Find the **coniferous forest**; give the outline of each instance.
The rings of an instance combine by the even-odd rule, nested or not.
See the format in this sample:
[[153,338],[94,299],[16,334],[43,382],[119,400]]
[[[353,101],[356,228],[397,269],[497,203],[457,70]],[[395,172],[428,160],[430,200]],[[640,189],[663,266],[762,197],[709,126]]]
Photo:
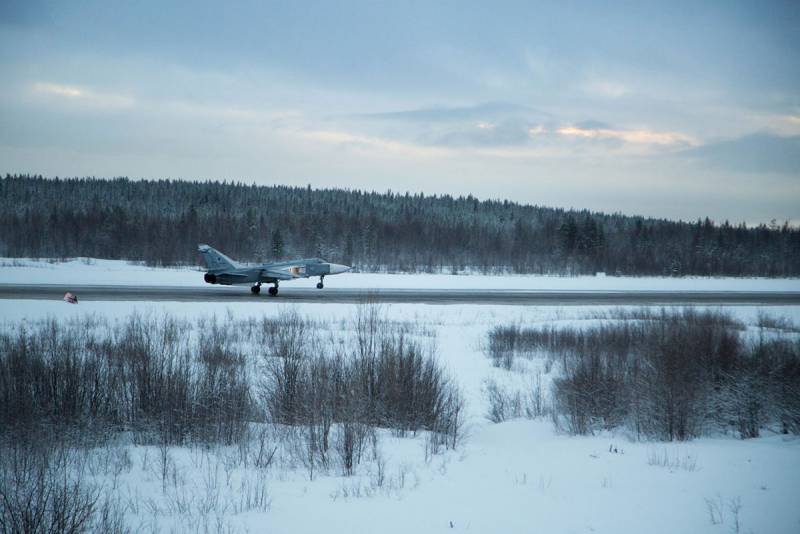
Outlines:
[[316,256],[365,271],[584,274],[602,272],[625,275],[800,276],[800,228],[772,223],[755,227],[706,219],[688,222],[543,207],[498,200],[479,200],[473,197],[294,187],[251,185],[236,182],[144,181],[126,179],[60,178],[8,174],[0,182],[0,256],[63,258],[80,256],[143,261],[152,265],[197,264],[196,243],[207,242],[240,261],[260,261]]

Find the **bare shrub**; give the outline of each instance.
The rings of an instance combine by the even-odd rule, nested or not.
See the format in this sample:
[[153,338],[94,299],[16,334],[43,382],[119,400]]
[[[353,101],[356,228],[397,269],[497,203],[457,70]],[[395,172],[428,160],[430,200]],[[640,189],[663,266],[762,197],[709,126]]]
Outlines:
[[739,414],[744,413],[746,425],[748,417],[757,414],[767,420],[777,419],[783,433],[800,434],[800,339],[780,337],[770,340],[759,339],[748,355],[746,370],[756,377],[751,383],[751,387],[743,392],[748,395],[734,395],[732,398]]
[[685,451],[680,451],[676,449],[671,452],[666,448],[661,449],[653,449],[649,451],[647,461],[648,465],[653,466],[664,467],[671,471],[684,470],[684,471],[693,472],[697,470],[697,456]]
[[[58,525],[74,525],[76,530],[124,531],[124,508],[134,515],[151,513],[151,527],[157,529],[161,513],[193,518],[189,528],[202,529],[216,514],[231,510],[265,510],[269,501],[263,470],[280,460],[306,468],[310,479],[333,468],[352,476],[378,447],[378,427],[402,433],[425,432],[428,455],[456,447],[463,434],[464,399],[457,385],[437,360],[430,332],[407,323],[399,325],[384,319],[375,308],[364,309],[356,320],[342,325],[355,333],[349,342],[337,332],[325,339],[319,326],[293,312],[271,319],[243,321],[204,319],[193,325],[170,316],[146,317],[134,315],[113,324],[101,319],[43,323],[0,333],[0,465],[0,531],[71,531]],[[135,463],[161,483],[161,495],[144,497],[128,495],[122,505],[116,493],[117,479],[132,467],[132,459],[115,448],[120,443],[149,444]],[[209,467],[199,495],[188,490],[174,445],[193,445],[195,467]],[[70,437],[71,443],[59,450],[80,452],[68,467],[60,458],[73,453],[30,450],[15,453],[10,445],[36,444],[35,431],[43,444],[55,444],[54,436]],[[390,484],[384,461],[374,452],[378,470],[372,491]],[[110,487],[101,488],[81,481],[84,469],[92,478],[106,476]],[[233,475],[238,467],[257,467],[254,478],[240,479]],[[208,450],[217,450],[223,458],[209,461]],[[251,389],[259,394],[259,406],[252,401]],[[238,488],[237,497],[227,497],[225,492]],[[210,448],[207,444],[236,446]]]
[[554,397],[558,411],[566,417],[568,429],[573,433],[584,434],[598,428],[612,428],[622,422],[627,393],[624,383],[613,367],[599,354],[592,352],[578,359],[572,360],[563,378],[558,378],[554,381],[555,391]]
[[265,476],[261,473],[257,473],[254,477],[246,476],[242,478],[240,485],[236,494],[240,499],[234,504],[234,512],[238,514],[255,510],[256,511],[264,512],[268,511],[271,505],[271,501]]
[[800,432],[800,342],[783,333],[789,328],[783,320],[760,318],[761,331],[768,325],[781,328],[781,332],[761,335],[755,340],[745,335],[745,326],[724,312],[686,308],[681,310],[654,310],[614,311],[597,318],[613,320],[582,328],[556,326],[527,328],[516,325],[498,327],[489,334],[490,346],[513,347],[515,353],[546,352],[550,361],[558,363],[560,376],[553,381],[554,420],[570,432],[583,434],[626,425],[638,436],[669,440],[686,440],[707,432],[731,430],[743,438],[757,437],[762,428],[771,423],[779,423],[783,432]]
[[299,422],[302,409],[301,396],[302,381],[309,356],[309,335],[307,322],[295,311],[291,311],[276,319],[262,319],[262,331],[264,338],[264,363],[266,379],[262,384],[262,393],[273,422],[288,424]]
[[150,319],[132,315],[122,323],[101,332],[81,324],[58,325],[54,320],[31,329],[20,328],[16,333],[0,333],[0,420],[6,427],[23,429],[44,423],[63,425],[102,432],[109,428],[132,430],[136,441],[180,443],[193,440],[231,442],[240,438],[244,430],[244,423],[252,412],[245,359],[232,349],[224,329],[218,327],[210,333],[201,333],[198,341],[191,341],[186,325],[168,316]]
[[711,524],[714,525],[722,524],[724,521],[724,509],[721,496],[717,495],[717,499],[705,498],[705,501]]
[[757,315],[757,327],[762,330],[768,329],[773,330],[796,333],[800,332],[800,328],[790,319],[786,317],[772,315],[760,309]]
[[483,390],[489,405],[486,416],[491,422],[498,423],[508,420],[523,417],[534,419],[545,415],[549,412],[541,382],[541,372],[537,374],[528,387],[523,386],[522,388],[511,386],[505,387],[496,380],[491,378],[484,381]]
[[518,418],[522,416],[522,398],[519,391],[512,393],[503,388],[495,379],[487,379],[484,383],[484,391],[489,403],[489,408],[487,414],[487,418],[494,423],[499,423],[514,418]]
[[426,430],[439,435],[438,442],[449,449],[456,446],[462,429],[463,399],[457,387],[437,362],[431,346],[416,339],[414,330],[407,325],[397,328],[381,316],[379,306],[368,304],[359,307],[353,324],[354,336],[351,346],[343,346],[330,339],[322,339],[313,332],[306,320],[292,312],[275,320],[263,322],[266,341],[263,356],[261,394],[271,419],[275,423],[307,426],[306,439],[314,440],[303,449],[316,460],[306,459],[306,463],[328,468],[331,430],[337,424],[336,453],[345,473],[351,474],[360,457],[352,447],[360,442],[364,427],[383,427],[396,429],[400,433]]
[[455,450],[464,436],[464,411],[466,402],[460,389],[452,382],[448,381],[444,383],[438,404],[437,415],[434,424],[430,430],[432,435],[437,436],[446,449]]
[[278,446],[269,442],[269,432],[267,427],[263,426],[258,431],[256,437],[257,450],[253,451],[253,465],[258,468],[263,469],[270,467],[278,450]]
[[537,373],[528,390],[528,394],[525,405],[525,413],[527,417],[531,419],[546,416],[548,411],[544,392],[542,384],[542,380],[541,372]]
[[0,531],[12,533],[42,533],[57,532],[62,533],[99,532],[122,533],[130,531],[124,524],[123,515],[119,501],[110,496],[103,498],[99,487],[82,481],[85,453],[81,448],[59,440],[47,439],[46,435],[38,433],[17,434],[11,439],[6,435],[0,443]]
[[421,429],[432,430],[441,430],[444,420],[449,414],[450,401],[454,400],[454,387],[429,350],[402,334],[383,339],[376,356],[367,355],[365,360],[359,357],[354,361],[356,386],[360,386],[366,406],[367,417],[375,424],[414,432]]
[[225,331],[227,327],[214,322],[211,328],[200,331],[195,361],[199,364],[198,376],[195,380],[195,392],[193,396],[193,425],[200,441],[232,444],[240,440],[246,432],[247,421],[251,417],[252,409],[249,388],[249,380],[245,356],[233,347],[230,337]]
[[343,476],[352,476],[356,467],[361,461],[366,447],[367,439],[370,433],[375,431],[365,424],[356,422],[345,422],[338,425],[334,442],[336,451]]
[[494,366],[510,370],[518,349],[518,341],[520,336],[521,330],[518,325],[504,327],[498,327],[490,332],[487,350],[488,355],[492,360]]

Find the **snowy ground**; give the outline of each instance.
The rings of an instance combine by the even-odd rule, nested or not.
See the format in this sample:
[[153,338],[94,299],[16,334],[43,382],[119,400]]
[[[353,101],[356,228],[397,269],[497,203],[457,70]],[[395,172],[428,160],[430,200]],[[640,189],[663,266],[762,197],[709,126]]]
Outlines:
[[[487,405],[482,390],[485,379],[516,381],[516,374],[494,368],[481,350],[489,327],[511,321],[576,323],[609,309],[600,306],[550,307],[400,305],[385,305],[387,319],[417,322],[435,331],[439,357],[456,378],[468,401],[468,435],[460,449],[425,461],[423,439],[383,437],[381,453],[387,462],[387,480],[378,487],[374,467],[367,466],[354,478],[330,473],[309,481],[304,470],[273,470],[263,475],[251,469],[225,472],[226,450],[211,453],[174,447],[170,454],[175,466],[175,489],[164,491],[153,467],[156,448],[127,446],[131,467],[114,482],[123,494],[147,497],[151,503],[128,515],[130,524],[148,530],[153,526],[193,531],[197,526],[175,512],[181,507],[181,491],[194,495],[196,507],[211,495],[228,504],[221,523],[235,530],[254,532],[424,532],[671,533],[798,533],[800,524],[800,439],[775,435],[744,441],[727,437],[701,439],[686,443],[634,443],[622,435],[571,437],[557,434],[549,421],[518,420],[494,425],[485,419]],[[148,315],[166,312],[188,317],[207,315],[242,317],[281,313],[288,308],[331,324],[354,316],[355,305],[295,304],[278,303],[266,309],[254,303],[233,304],[93,302],[73,306],[62,302],[0,301],[0,322],[11,328],[50,317],[60,320],[92,313],[114,320],[135,311]],[[261,480],[270,495],[267,510],[237,511],[236,503]],[[800,322],[800,307],[769,307],[766,312]],[[752,325],[760,309],[751,306],[725,308]],[[119,281],[137,268],[123,267],[110,278]],[[197,273],[174,271],[174,275],[196,283]],[[749,283],[777,286],[797,281],[755,281]],[[41,273],[66,273],[60,267],[42,268]],[[510,277],[509,285],[531,277]],[[552,279],[575,283],[585,279]]]
[[[654,290],[669,291],[800,291],[800,279],[730,278],[695,278],[586,276],[570,277],[521,275],[495,276],[471,275],[397,274],[346,273],[328,278],[325,283],[331,287],[350,288],[434,289],[473,289],[584,290],[609,291],[627,290],[634,291]],[[116,285],[161,285],[204,286],[201,270],[188,268],[152,268],[117,260],[105,260],[82,258],[56,263],[43,260],[0,258],[0,280],[7,284]],[[318,280],[314,278],[289,282],[296,287],[313,287]]]
[[[155,525],[167,530],[198,531],[201,524],[215,524],[217,514],[201,517],[205,500],[213,500],[223,512],[222,524],[234,531],[304,533],[332,532],[351,533],[518,532],[631,534],[636,533],[796,533],[800,524],[798,505],[800,443],[774,436],[743,442],[731,439],[705,439],[681,445],[630,443],[617,437],[568,437],[555,434],[549,422],[518,420],[495,425],[487,423],[473,426],[472,434],[462,450],[424,461],[421,438],[382,438],[382,453],[388,462],[386,480],[378,487],[373,466],[353,477],[322,475],[310,482],[303,470],[272,469],[262,478],[257,468],[225,470],[227,456],[235,456],[235,451],[172,448],[170,454],[179,482],[163,490],[157,466],[158,447],[127,447],[132,467],[115,481],[124,494],[145,498],[139,514],[129,514],[129,524],[149,531]],[[236,507],[259,481],[267,488],[269,506],[237,513]],[[193,511],[188,518],[173,512],[187,502]],[[654,465],[652,458],[667,456],[671,465]],[[741,504],[736,529],[735,503]],[[609,452],[609,446],[617,447],[618,453]]]

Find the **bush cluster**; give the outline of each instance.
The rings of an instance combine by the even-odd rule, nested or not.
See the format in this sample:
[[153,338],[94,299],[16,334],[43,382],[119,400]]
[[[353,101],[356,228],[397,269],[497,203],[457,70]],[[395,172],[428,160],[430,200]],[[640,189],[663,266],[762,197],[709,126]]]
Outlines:
[[230,335],[218,324],[193,336],[187,335],[187,325],[168,316],[153,320],[134,315],[122,323],[108,329],[92,328],[91,324],[62,324],[52,321],[30,328],[21,327],[16,333],[0,333],[0,423],[24,430],[44,423],[59,427],[81,427],[105,432],[110,429],[131,431],[137,441],[165,441],[169,443],[183,443],[189,441],[213,441],[232,444],[242,433],[252,410],[245,357],[230,345]]
[[80,435],[54,436],[48,429],[37,428],[24,433],[0,434],[0,532],[9,534],[82,533],[125,534],[132,530],[125,525],[124,511],[117,500],[107,494],[100,485],[89,481],[88,458],[85,447],[74,447],[78,443],[88,444]]
[[617,320],[601,322],[587,328],[501,326],[490,332],[489,354],[498,365],[509,367],[515,356],[543,354],[558,366],[559,377],[555,379],[552,393],[556,421],[573,433],[583,434],[623,426],[630,428],[637,436],[669,440],[683,440],[709,433],[733,430],[744,438],[757,437],[763,428],[773,425],[782,432],[800,433],[800,343],[797,338],[762,325],[756,332],[749,332],[728,314],[720,311],[687,308],[678,311],[662,310],[618,314]]
[[[273,423],[281,450],[313,471],[341,465],[344,474],[352,474],[370,442],[374,451],[378,450],[376,428],[387,428],[400,435],[425,430],[428,454],[455,447],[461,434],[464,401],[459,390],[435,358],[433,345],[422,341],[425,333],[408,325],[398,325],[385,320],[376,306],[363,306],[353,322],[343,321],[340,330],[330,329],[291,312],[260,320],[202,319],[194,324],[166,315],[150,318],[134,315],[114,323],[92,317],[61,323],[50,321],[0,332],[0,437],[15,442],[30,442],[33,435],[91,435],[96,443],[117,436],[131,436],[134,443],[159,445],[164,451],[172,444],[235,444],[247,450],[254,423]],[[260,450],[271,457],[277,448],[262,441]]]
[[463,400],[459,390],[437,362],[430,349],[414,338],[414,333],[396,329],[381,317],[377,306],[368,306],[360,309],[354,325],[353,345],[342,345],[336,339],[322,340],[310,334],[312,326],[296,313],[281,317],[279,321],[263,320],[266,343],[263,358],[262,396],[272,422],[307,428],[305,446],[310,449],[309,460],[326,465],[334,448],[348,473],[358,462],[364,441],[375,427],[391,428],[400,434],[425,430],[430,432],[431,452],[437,452],[440,446],[454,449],[460,435],[463,415]]

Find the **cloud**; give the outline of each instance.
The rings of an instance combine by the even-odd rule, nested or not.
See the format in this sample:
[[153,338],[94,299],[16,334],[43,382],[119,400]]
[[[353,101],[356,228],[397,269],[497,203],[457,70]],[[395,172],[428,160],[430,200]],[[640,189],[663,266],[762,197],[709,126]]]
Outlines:
[[536,109],[507,102],[487,102],[468,106],[446,107],[430,107],[399,111],[345,116],[346,129],[366,131],[373,135],[388,138],[399,139],[404,142],[422,146],[459,148],[513,146],[523,145],[530,142],[530,130],[551,119],[549,114]]
[[134,110],[137,117],[149,116],[162,118],[168,116],[172,119],[191,120],[207,120],[228,126],[244,124],[277,124],[291,121],[302,116],[299,111],[284,108],[278,109],[253,106],[244,106],[232,98],[174,98],[170,96],[154,95],[133,97],[119,92],[100,91],[81,85],[71,85],[49,82],[36,82],[29,85],[29,95],[39,100],[45,100],[51,103],[72,106],[79,108]]
[[765,129],[782,136],[795,136],[800,135],[800,113],[791,113],[787,114],[771,115],[764,121]]
[[455,147],[486,147],[523,145],[530,142],[531,137],[530,132],[533,127],[530,121],[519,119],[508,119],[500,122],[488,122],[482,121],[474,124],[454,125],[439,134],[432,140],[432,144]]
[[600,121],[592,120],[588,120],[575,123],[574,126],[580,129],[587,130],[609,130],[613,128],[608,124]]
[[141,106],[156,109],[161,113],[167,112],[179,117],[193,119],[220,121],[224,124],[229,125],[254,123],[259,124],[282,124],[303,117],[300,112],[292,110],[281,110],[252,108],[230,105],[225,102],[197,102],[182,100],[166,100],[162,101],[143,102]]
[[32,94],[41,97],[52,98],[61,101],[71,102],[92,107],[101,108],[129,108],[134,106],[135,102],[134,98],[122,94],[99,92],[85,87],[79,86],[61,84],[50,82],[34,82],[31,87]]
[[791,175],[800,178],[800,136],[782,136],[761,132],[733,139],[718,141],[680,152],[681,156],[727,171],[757,173],[774,173]]
[[466,121],[471,122],[485,121],[490,122],[506,118],[520,118],[541,120],[550,118],[549,114],[540,110],[507,102],[486,102],[470,106],[448,107],[431,107],[400,111],[356,115],[356,117],[369,120],[384,121],[400,121],[433,123]]
[[538,124],[529,128],[528,129],[528,133],[529,137],[533,137],[547,134],[548,132],[546,127],[542,124]]
[[604,122],[591,120],[567,123],[542,110],[506,102],[488,102],[471,106],[449,107],[431,107],[412,110],[356,115],[350,117],[356,120],[347,126],[357,129],[365,128],[388,138],[401,138],[405,141],[420,145],[460,148],[490,148],[540,146],[545,143],[552,148],[557,144],[571,140],[598,141],[597,147],[607,150],[624,147],[684,147],[699,144],[692,136],[678,132],[647,129],[629,129],[614,127]]
[[301,138],[321,143],[343,147],[378,155],[398,155],[408,157],[434,157],[447,155],[447,151],[441,148],[420,146],[377,137],[365,136],[337,130],[307,130],[296,133]]
[[33,85],[33,89],[37,92],[46,94],[50,94],[60,96],[71,98],[79,98],[85,96],[85,91],[78,87],[61,85],[52,83],[37,82]]
[[615,129],[603,123],[592,121],[559,127],[556,131],[559,135],[572,138],[608,140],[617,140],[633,144],[666,145],[694,145],[698,143],[690,136],[676,132],[664,132],[645,129]]

